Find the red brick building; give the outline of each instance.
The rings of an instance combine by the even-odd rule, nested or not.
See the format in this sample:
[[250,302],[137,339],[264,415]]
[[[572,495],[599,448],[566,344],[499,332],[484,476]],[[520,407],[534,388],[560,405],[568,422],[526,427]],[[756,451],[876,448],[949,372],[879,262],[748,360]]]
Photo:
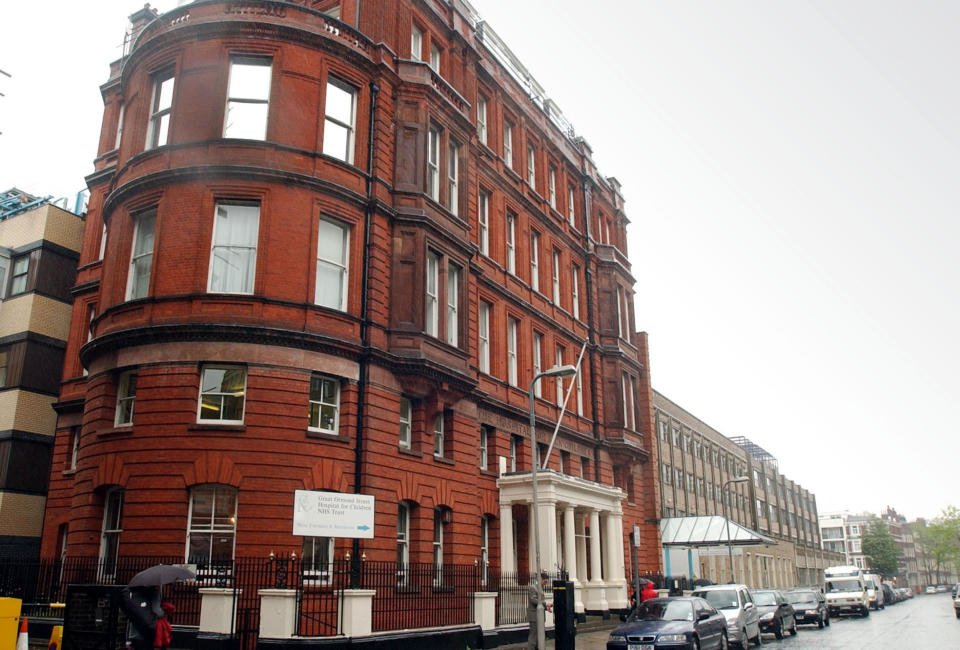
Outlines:
[[[296,552],[317,563],[353,550],[375,559],[464,564],[479,562],[524,571],[530,566],[528,386],[535,372],[585,356],[540,487],[545,569],[567,568],[585,587],[587,610],[625,607],[624,569],[629,570],[629,530],[642,527],[641,570],[659,570],[656,463],[646,337],[636,331],[623,202],[617,181],[597,173],[590,150],[492,30],[461,0],[351,0],[286,3],[226,1],[189,4],[159,17],[146,9],[133,15],[134,37],[102,88],[105,109],[77,282],[43,540],[43,555],[178,555],[193,560]],[[359,493],[376,497],[375,537],[361,540],[296,537],[291,530],[295,489]],[[537,438],[545,449],[560,413],[557,379],[544,380],[536,390]]]

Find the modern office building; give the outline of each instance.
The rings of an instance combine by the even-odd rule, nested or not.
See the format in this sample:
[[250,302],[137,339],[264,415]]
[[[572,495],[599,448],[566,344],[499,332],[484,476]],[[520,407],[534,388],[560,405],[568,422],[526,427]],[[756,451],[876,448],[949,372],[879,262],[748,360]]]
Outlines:
[[[729,517],[730,521],[746,528],[743,539],[752,539],[751,544],[735,545],[733,562],[735,578],[751,586],[774,586],[813,585],[822,583],[825,558],[820,546],[815,495],[779,472],[776,458],[746,438],[728,438],[658,392],[654,392],[654,401],[659,467],[661,514],[664,520],[700,517]],[[718,583],[731,580],[725,530],[721,526],[718,531],[723,541],[673,537],[663,540],[667,572],[708,579]],[[679,525],[662,528],[670,531],[682,529]],[[733,482],[744,476],[748,481]],[[737,540],[732,531],[729,538]]]
[[[588,146],[495,32],[463,0],[244,2],[191,2],[159,17],[147,7],[133,15],[129,44],[102,87],[104,113],[77,280],[59,414],[42,552],[115,559],[129,555],[178,556],[201,565],[221,559],[295,554],[320,567],[339,557],[444,565],[488,565],[505,572],[529,572],[539,545],[545,570],[566,570],[576,583],[578,610],[603,611],[627,607],[628,535],[635,525],[641,530],[640,570],[659,571],[657,470],[646,336],[636,332],[626,215],[618,181],[597,171]],[[293,535],[294,497],[296,490],[370,495],[376,499],[372,539]],[[539,482],[540,544],[532,536],[528,388],[534,376],[555,366],[580,364],[576,379],[544,378],[533,387],[538,454],[551,453]]]
[[38,556],[56,422],[53,405],[57,400],[70,319],[73,286],[83,229],[82,218],[51,204],[49,200],[12,189],[0,194],[0,558],[29,558]]

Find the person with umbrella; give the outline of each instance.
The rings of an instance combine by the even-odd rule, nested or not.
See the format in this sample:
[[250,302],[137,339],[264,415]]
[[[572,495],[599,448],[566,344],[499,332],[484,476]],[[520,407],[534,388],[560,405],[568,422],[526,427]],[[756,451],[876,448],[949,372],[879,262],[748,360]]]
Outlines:
[[127,593],[122,601],[128,618],[127,637],[127,646],[129,650],[152,650],[155,644],[157,621],[167,615],[162,602],[161,586],[181,580],[195,579],[195,573],[183,567],[161,564],[149,568],[135,575],[128,584]]

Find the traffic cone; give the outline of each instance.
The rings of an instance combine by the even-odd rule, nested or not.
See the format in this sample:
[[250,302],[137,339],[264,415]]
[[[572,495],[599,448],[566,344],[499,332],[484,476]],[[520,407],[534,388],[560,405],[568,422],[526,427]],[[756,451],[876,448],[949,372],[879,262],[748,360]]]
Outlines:
[[24,616],[21,620],[21,623],[18,637],[16,645],[16,650],[28,650],[28,619]]

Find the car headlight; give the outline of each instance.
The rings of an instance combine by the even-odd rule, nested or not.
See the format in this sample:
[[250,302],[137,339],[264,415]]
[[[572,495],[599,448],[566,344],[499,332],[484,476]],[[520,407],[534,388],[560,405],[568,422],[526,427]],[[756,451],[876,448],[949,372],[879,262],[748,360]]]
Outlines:
[[679,643],[683,643],[687,641],[687,638],[685,634],[667,634],[663,635],[660,635],[657,639],[658,642],[664,642],[668,643],[672,642]]
[[626,642],[626,636],[622,635],[611,634],[609,640],[611,642],[627,643]]
[[764,614],[764,615],[760,617],[760,620],[766,621],[768,620],[772,620],[774,615],[772,612],[770,613]]

